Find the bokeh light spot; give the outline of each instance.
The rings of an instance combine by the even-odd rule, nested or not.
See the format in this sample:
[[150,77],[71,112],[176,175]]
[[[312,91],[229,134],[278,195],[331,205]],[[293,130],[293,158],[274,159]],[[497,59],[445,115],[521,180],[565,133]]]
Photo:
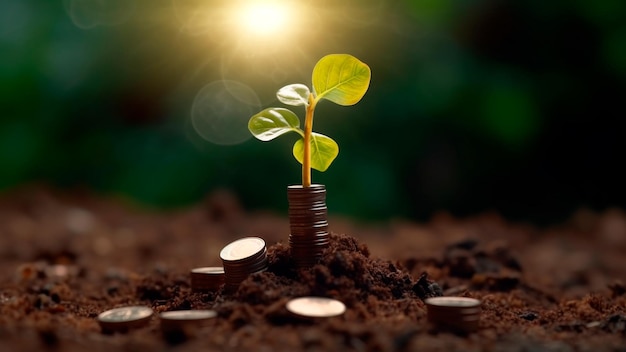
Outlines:
[[237,81],[223,80],[210,83],[201,89],[196,96],[192,105],[191,118],[192,125],[197,133],[208,141],[220,145],[235,145],[245,141],[251,137],[247,127],[248,121],[252,115],[259,111],[261,107],[260,100],[254,91],[246,85]]

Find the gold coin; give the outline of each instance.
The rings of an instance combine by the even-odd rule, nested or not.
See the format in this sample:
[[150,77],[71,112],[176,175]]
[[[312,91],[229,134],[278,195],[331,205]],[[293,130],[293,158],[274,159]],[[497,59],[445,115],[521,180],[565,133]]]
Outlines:
[[320,297],[302,297],[298,298],[292,299],[286,303],[287,310],[294,314],[305,317],[317,318],[318,317],[331,317],[340,315],[344,313],[346,309],[345,305],[341,302],[335,299]]

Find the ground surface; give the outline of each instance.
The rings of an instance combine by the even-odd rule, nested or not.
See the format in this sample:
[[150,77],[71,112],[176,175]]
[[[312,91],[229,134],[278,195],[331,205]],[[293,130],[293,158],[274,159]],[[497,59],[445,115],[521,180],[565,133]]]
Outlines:
[[[359,225],[344,219],[329,217],[333,243],[320,264],[309,270],[294,271],[286,244],[290,227],[284,215],[242,212],[236,200],[226,192],[217,192],[195,207],[167,213],[146,212],[117,200],[107,200],[78,192],[60,193],[38,188],[29,188],[0,195],[0,351],[56,350],[61,351],[162,351],[258,350],[263,351],[391,350],[422,351],[626,351],[626,217],[619,209],[598,213],[579,211],[565,224],[542,229],[507,222],[493,213],[460,220],[441,214],[425,225],[392,219],[382,225]],[[193,267],[221,265],[218,253],[225,244],[244,236],[260,236],[268,242],[269,271],[249,277],[234,295],[191,293],[189,271]],[[156,316],[145,327],[125,333],[103,334],[95,318],[100,312],[116,307],[137,304],[148,305],[158,312],[182,309],[215,309],[220,315],[207,327],[188,336],[162,335]],[[484,304],[479,331],[465,336],[440,330],[427,323],[425,306],[421,299],[436,292],[433,282],[446,294],[480,298]],[[344,316],[317,321],[296,320],[287,313],[283,305],[291,297],[314,294],[340,299],[349,307]]]

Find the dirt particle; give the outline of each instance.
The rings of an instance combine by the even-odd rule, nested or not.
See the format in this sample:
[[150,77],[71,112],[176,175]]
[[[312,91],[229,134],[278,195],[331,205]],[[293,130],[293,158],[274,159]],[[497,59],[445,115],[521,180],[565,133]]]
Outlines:
[[530,311],[520,314],[519,317],[521,318],[528,321],[533,321],[539,318],[539,315],[535,312]]
[[443,296],[443,292],[437,283],[428,280],[428,274],[423,272],[417,281],[413,286],[412,289],[419,298],[423,300],[427,298],[434,297]]
[[626,315],[622,314],[617,314],[609,317],[601,326],[602,330],[612,333],[616,333],[621,332],[626,337]]

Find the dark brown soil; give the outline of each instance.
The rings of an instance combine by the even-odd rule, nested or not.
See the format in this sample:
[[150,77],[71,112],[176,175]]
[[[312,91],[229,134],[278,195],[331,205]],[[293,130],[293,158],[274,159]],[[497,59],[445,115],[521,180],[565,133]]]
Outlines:
[[[262,212],[246,213],[228,192],[216,192],[203,203],[191,208],[168,212],[146,212],[119,200],[104,199],[79,192],[61,193],[32,187],[0,196],[0,351],[56,350],[61,351],[238,351],[249,350],[274,351],[366,351],[626,351],[626,217],[620,209],[597,213],[581,210],[566,224],[540,229],[527,225],[509,223],[493,213],[462,220],[441,214],[424,225],[393,219],[382,225],[366,225],[331,216],[332,244],[319,264],[308,270],[295,270],[287,246],[289,227],[286,216]],[[188,270],[199,266],[220,266],[219,252],[226,243],[244,236],[260,236],[268,242],[269,271],[250,276],[234,294],[191,292]],[[116,307],[136,304],[151,306],[156,312],[184,309],[215,309],[219,314],[210,326],[190,334],[162,334],[157,316],[145,327],[124,333],[102,334],[95,317],[101,312]],[[444,331],[427,323],[423,298],[441,294],[480,298],[484,304],[479,331],[468,335]],[[283,308],[289,297],[316,295],[340,299],[349,308],[343,316],[320,320],[295,319]]]

